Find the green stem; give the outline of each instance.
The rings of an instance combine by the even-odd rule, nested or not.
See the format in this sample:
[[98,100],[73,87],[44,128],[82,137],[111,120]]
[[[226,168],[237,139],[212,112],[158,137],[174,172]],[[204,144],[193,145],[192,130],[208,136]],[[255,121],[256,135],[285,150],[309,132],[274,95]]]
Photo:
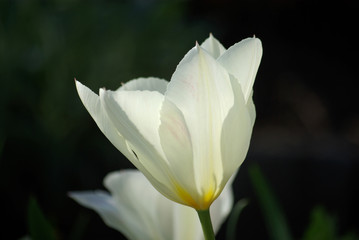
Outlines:
[[215,235],[213,229],[212,223],[211,221],[209,209],[205,210],[197,210],[198,215],[201,223],[203,232],[204,234],[205,240],[215,240]]

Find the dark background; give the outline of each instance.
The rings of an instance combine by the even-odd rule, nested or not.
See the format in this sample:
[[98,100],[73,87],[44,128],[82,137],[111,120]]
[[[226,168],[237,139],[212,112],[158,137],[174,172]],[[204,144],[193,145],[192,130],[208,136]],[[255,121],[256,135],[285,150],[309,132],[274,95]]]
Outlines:
[[[77,204],[66,196],[68,191],[102,189],[102,179],[110,171],[133,167],[103,136],[81,103],[75,89],[74,76],[95,91],[102,86],[113,90],[123,82],[142,76],[154,76],[169,79],[183,56],[197,41],[202,42],[211,31],[226,47],[254,34],[263,41],[263,56],[254,87],[254,99],[258,113],[250,150],[234,184],[236,200],[245,197],[251,201],[238,220],[238,239],[268,239],[264,221],[248,175],[248,168],[255,163],[259,165],[277,197],[286,216],[294,238],[300,240],[308,224],[310,213],[315,206],[322,205],[335,219],[339,235],[351,231],[358,233],[359,219],[358,177],[359,113],[357,96],[358,10],[353,1],[302,1],[298,0],[244,1],[217,0],[207,1],[158,1],[154,0],[120,1],[80,1],[0,0],[0,165],[1,215],[5,223],[0,232],[0,239],[17,239],[27,234],[26,210],[29,196],[35,196],[48,219],[55,228],[59,239],[121,239],[121,234],[105,226],[95,213]],[[222,228],[219,237],[225,235]]]

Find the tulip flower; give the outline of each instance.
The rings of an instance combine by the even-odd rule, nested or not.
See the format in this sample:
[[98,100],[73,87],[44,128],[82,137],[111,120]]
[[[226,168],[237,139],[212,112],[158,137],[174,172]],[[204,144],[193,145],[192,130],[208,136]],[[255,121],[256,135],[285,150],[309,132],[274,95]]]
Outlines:
[[[129,239],[134,240],[166,240],[171,239],[176,240],[197,240],[204,239],[199,220],[194,209],[174,202],[169,200],[162,195],[155,189],[151,185],[142,173],[136,170],[123,170],[108,174],[104,180],[104,184],[111,194],[102,190],[79,192],[71,192],[70,196],[80,204],[96,211],[102,218],[107,225],[119,231]],[[227,186],[221,195],[216,199],[211,208],[213,223],[215,232],[217,232],[232,208],[233,200],[233,195],[231,186]]]
[[201,223],[207,224],[201,217],[201,213],[206,213],[204,219],[209,219],[208,210],[213,201],[219,196],[229,179],[238,169],[244,160],[248,150],[255,117],[255,109],[252,99],[253,85],[262,54],[262,48],[260,40],[254,37],[245,39],[226,50],[211,34],[201,46],[197,44],[188,52],[180,62],[171,78],[170,82],[152,77],[135,79],[128,82],[115,91],[100,89],[99,96],[76,80],[77,91],[84,105],[100,129],[116,148],[122,152],[146,177],[156,189],[166,197],[178,203],[192,207],[200,214]]

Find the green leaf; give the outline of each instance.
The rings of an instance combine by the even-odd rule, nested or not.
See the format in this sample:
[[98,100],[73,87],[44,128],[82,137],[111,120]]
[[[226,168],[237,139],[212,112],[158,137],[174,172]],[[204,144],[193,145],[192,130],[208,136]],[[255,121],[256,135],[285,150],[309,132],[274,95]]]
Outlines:
[[318,206],[313,209],[311,214],[309,226],[308,227],[304,234],[303,240],[333,240],[337,239],[336,228],[335,219],[327,213],[323,207],[322,206]]
[[350,232],[340,237],[338,236],[337,221],[335,217],[331,215],[325,210],[323,206],[317,206],[312,210],[310,218],[310,222],[303,236],[302,240],[338,240],[336,239],[345,240],[359,240],[358,236],[354,232]]
[[248,200],[246,199],[242,199],[238,201],[233,208],[228,220],[226,232],[226,239],[229,240],[233,240],[237,239],[236,236],[236,227],[238,220],[239,216],[242,211],[248,204]]
[[267,180],[263,175],[260,169],[257,165],[249,167],[249,175],[253,186],[259,201],[264,217],[267,227],[269,233],[270,239],[275,240],[289,240],[293,239],[291,236],[288,225],[283,212],[270,187]]
[[27,216],[28,220],[29,234],[32,240],[56,240],[55,230],[54,229],[50,223],[48,222],[40,208],[35,198],[34,197],[30,197],[28,204],[28,209]]

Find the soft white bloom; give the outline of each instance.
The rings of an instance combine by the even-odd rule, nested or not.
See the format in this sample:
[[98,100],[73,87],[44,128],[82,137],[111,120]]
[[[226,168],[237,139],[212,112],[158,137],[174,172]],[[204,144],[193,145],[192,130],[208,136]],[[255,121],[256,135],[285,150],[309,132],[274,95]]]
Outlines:
[[262,48],[260,40],[254,37],[245,39],[231,47],[227,50],[211,35],[201,46],[197,45],[188,52],[179,64],[169,83],[164,80],[156,78],[141,78],[130,81],[115,91],[100,89],[99,96],[76,80],[76,85],[81,100],[103,133],[147,178],[156,189],[168,198],[179,203],[190,206],[198,210],[208,209],[211,204],[220,194],[229,179],[242,163],[247,153],[255,117],[255,109],[252,99],[252,89],[257,70],[262,56]]
[[[128,239],[137,240],[166,240],[170,239],[177,240],[191,240],[204,239],[200,223],[197,215],[194,209],[174,202],[169,200],[162,195],[155,189],[151,185],[141,172],[134,170],[124,170],[108,174],[104,180],[104,184],[111,194],[103,191],[71,192],[70,196],[79,203],[96,211],[102,218],[107,225],[123,233]],[[217,232],[231,210],[233,202],[233,196],[231,186],[227,185],[223,192],[214,202],[211,208],[212,219],[215,233]]]

